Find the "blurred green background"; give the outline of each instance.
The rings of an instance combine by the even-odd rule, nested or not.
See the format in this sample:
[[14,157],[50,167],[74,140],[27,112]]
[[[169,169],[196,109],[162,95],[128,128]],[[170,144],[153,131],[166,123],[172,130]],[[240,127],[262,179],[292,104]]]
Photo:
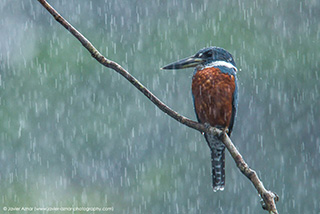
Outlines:
[[[204,139],[199,132],[178,123],[159,110],[138,91],[117,73],[98,64],[73,36],[69,33],[36,1],[1,0],[0,9],[0,208],[28,206],[35,207],[114,207],[114,213],[132,214],[137,213],[263,213],[256,190],[236,167],[228,153],[226,157],[226,187],[223,192],[213,193],[211,186],[210,152]],[[195,119],[191,94],[192,69],[177,71],[164,71],[159,68],[175,60],[192,55],[203,47],[212,46],[223,47],[232,53],[239,69],[238,75],[240,91],[239,108],[232,139],[250,166],[255,169],[267,188],[279,194],[280,200],[277,205],[280,213],[319,213],[320,175],[320,102],[319,71],[320,45],[320,1],[313,0],[307,1],[275,0],[259,2],[254,0],[210,1],[176,0],[172,1],[146,0],[74,1],[60,0],[50,2],[68,21],[88,38],[106,57],[119,63],[137,78],[165,103],[183,115]]]

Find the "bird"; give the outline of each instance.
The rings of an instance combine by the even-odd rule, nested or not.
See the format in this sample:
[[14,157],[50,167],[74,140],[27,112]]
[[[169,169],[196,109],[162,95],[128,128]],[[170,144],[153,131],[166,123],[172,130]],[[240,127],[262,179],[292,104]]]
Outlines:
[[[161,68],[169,70],[195,67],[192,79],[192,94],[197,121],[207,126],[216,127],[226,131],[230,138],[234,126],[238,103],[238,93],[237,74],[238,70],[232,55],[226,50],[222,48],[213,46],[201,49],[196,54],[169,64]],[[203,133],[211,152],[212,182],[213,191],[223,191],[225,187],[225,145],[218,137],[207,133]]]

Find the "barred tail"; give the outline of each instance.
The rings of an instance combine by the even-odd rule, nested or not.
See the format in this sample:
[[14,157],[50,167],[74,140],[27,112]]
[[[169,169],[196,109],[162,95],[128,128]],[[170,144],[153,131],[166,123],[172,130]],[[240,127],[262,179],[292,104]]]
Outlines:
[[213,188],[214,192],[218,191],[218,190],[222,191],[224,190],[225,182],[225,153],[224,148],[222,149],[218,148],[220,149],[211,149],[211,154],[212,170]]

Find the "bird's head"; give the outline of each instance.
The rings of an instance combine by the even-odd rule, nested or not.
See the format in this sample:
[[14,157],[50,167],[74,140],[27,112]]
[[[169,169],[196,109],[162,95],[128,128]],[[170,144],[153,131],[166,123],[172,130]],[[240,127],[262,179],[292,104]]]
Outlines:
[[205,66],[211,63],[220,61],[228,63],[230,63],[235,67],[237,66],[236,65],[232,56],[229,52],[222,48],[216,47],[210,47],[199,50],[195,55],[194,55],[178,61],[165,66],[161,69],[181,69],[185,68],[201,66]]

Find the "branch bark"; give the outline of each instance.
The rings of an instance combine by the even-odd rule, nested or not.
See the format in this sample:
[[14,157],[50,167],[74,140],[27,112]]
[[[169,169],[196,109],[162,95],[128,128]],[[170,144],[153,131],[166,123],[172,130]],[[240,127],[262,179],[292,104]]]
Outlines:
[[262,208],[269,211],[269,213],[278,214],[275,203],[279,200],[278,195],[268,190],[266,190],[263,184],[258,177],[256,172],[249,167],[240,154],[234,145],[231,140],[225,132],[217,128],[213,127],[208,127],[203,124],[194,121],[177,113],[166,105],[151,92],[119,64],[106,58],[78,31],[69,23],[45,0],[38,0],[45,9],[64,27],[75,37],[79,40],[84,47],[91,53],[92,57],[96,59],[100,63],[105,66],[112,69],[121,75],[125,78],[132,84],[141,92],[162,111],[179,122],[202,133],[204,132],[213,134],[219,136],[224,144],[225,144],[240,171],[250,180],[258,192],[263,201]]

